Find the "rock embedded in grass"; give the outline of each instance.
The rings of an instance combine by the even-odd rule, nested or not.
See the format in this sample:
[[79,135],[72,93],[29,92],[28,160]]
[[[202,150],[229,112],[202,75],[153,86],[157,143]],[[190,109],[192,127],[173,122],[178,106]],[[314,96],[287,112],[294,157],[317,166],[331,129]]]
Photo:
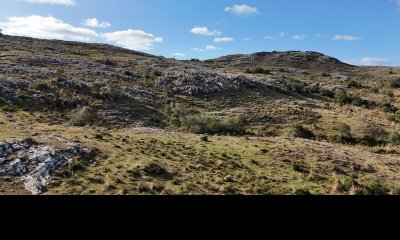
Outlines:
[[[0,175],[16,183],[22,181],[26,190],[35,195],[42,194],[45,190],[47,185],[47,181],[55,170],[62,167],[72,161],[69,157],[76,156],[82,156],[86,151],[80,146],[74,145],[65,150],[50,146],[41,145],[29,140],[25,141],[16,141],[9,143],[0,143]],[[15,179],[11,179],[12,175]]]

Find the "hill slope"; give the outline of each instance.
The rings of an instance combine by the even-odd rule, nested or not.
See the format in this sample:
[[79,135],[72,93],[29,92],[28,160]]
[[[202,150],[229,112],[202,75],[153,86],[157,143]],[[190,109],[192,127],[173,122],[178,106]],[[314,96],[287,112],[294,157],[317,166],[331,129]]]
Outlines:
[[106,45],[44,40],[1,35],[0,41],[0,194],[48,193],[53,194],[375,194],[399,193],[399,132],[397,110],[399,105],[400,68],[352,67],[331,57],[312,52],[278,52],[228,56],[208,61],[181,61],[159,57]]

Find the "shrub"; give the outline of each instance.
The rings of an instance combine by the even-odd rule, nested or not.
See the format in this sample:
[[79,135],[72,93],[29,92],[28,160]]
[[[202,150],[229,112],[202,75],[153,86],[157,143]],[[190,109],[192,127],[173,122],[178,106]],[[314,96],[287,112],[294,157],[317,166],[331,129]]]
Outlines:
[[337,102],[341,104],[348,104],[352,103],[352,99],[348,96],[347,92],[343,90],[337,90],[335,93],[334,97]]
[[36,90],[41,91],[50,91],[51,87],[46,83],[41,83],[35,86],[35,88]]
[[332,76],[328,73],[322,73],[322,75],[320,76],[325,77],[330,77]]
[[155,70],[152,72],[153,76],[154,76],[158,77],[163,75],[163,73],[162,72],[158,70]]
[[181,125],[181,123],[179,117],[173,115],[173,117],[172,115],[169,119],[169,124],[175,127],[180,127]]
[[148,79],[152,79],[153,77],[152,73],[148,71],[146,71],[144,75],[145,78]]
[[384,184],[381,180],[376,180],[364,185],[366,186],[367,194],[370,195],[388,195],[390,191],[390,189],[386,186],[385,182]]
[[172,108],[170,114],[171,114],[169,118],[169,124],[175,127],[181,127],[182,123],[181,122],[181,118],[182,120],[185,116],[194,115],[195,115],[199,113],[198,111],[188,106],[178,104]]
[[361,89],[363,87],[360,83],[353,81],[355,80],[350,80],[352,81],[349,81],[347,85],[349,87],[347,88],[352,88]]
[[294,81],[288,83],[286,83],[285,86],[288,91],[290,91],[301,94],[306,92],[305,88],[306,86],[306,85],[300,82]]
[[332,130],[336,131],[337,132],[342,136],[347,138],[351,138],[351,127],[348,125],[344,123],[336,123],[332,126]]
[[214,117],[202,115],[191,115],[181,118],[182,126],[191,132],[198,134],[222,134],[241,135],[245,134],[244,121],[241,117],[228,117],[221,119]]
[[348,95],[346,91],[342,90],[337,90],[335,93],[334,97],[337,102],[341,104],[351,104],[351,105],[360,107],[369,108],[375,105],[375,102],[367,100],[365,100],[359,97],[353,97]]
[[302,189],[302,188],[300,189],[295,189],[293,193],[294,195],[305,196],[309,196],[313,194],[307,189]]
[[337,178],[333,187],[333,192],[336,193],[342,193],[349,192],[353,186],[354,186],[355,182],[353,178],[349,176],[344,176]]
[[58,78],[64,75],[65,71],[63,69],[59,68],[58,70],[57,68],[56,75]]
[[351,133],[351,127],[346,124],[342,123],[335,123],[332,127],[330,132],[326,135],[326,139],[330,142],[335,143],[346,143],[354,141]]
[[295,125],[289,129],[289,136],[297,138],[312,139],[316,138],[315,137],[314,133],[311,131],[299,125]]
[[209,135],[204,135],[200,137],[200,140],[204,142],[208,142],[209,141],[208,136]]
[[23,142],[25,142],[29,144],[30,145],[36,145],[39,143],[32,138],[33,137],[29,137],[23,140]]
[[354,106],[360,107],[369,108],[373,107],[375,104],[375,102],[367,100],[361,99],[363,98],[355,97],[350,97],[352,100],[351,104]]
[[384,103],[382,106],[382,111],[389,113],[393,113],[397,112],[398,109],[393,105],[390,103]]
[[167,169],[159,164],[155,162],[151,162],[144,166],[143,171],[149,176],[153,177],[157,177],[167,179],[172,179],[173,177],[173,175],[167,171]]
[[125,71],[124,74],[127,76],[133,77],[135,75],[133,73],[129,71]]
[[361,140],[363,144],[367,145],[373,147],[371,146],[376,146],[379,142],[379,140],[373,135],[365,135]]
[[342,143],[344,141],[342,135],[337,132],[329,132],[326,136],[326,140],[331,143]]
[[269,69],[265,69],[261,67],[256,67],[258,68],[250,69],[251,68],[246,69],[246,73],[251,74],[263,74],[267,75],[271,74],[271,71]]
[[102,63],[109,66],[114,66],[117,64],[109,59],[105,59],[107,60],[103,60]]
[[388,82],[388,86],[391,88],[400,88],[400,78],[396,78],[398,79],[393,79]]
[[394,144],[395,145],[400,145],[400,133],[396,132],[395,132],[391,134],[389,138],[390,143]]
[[85,107],[78,109],[75,110],[71,112],[71,116],[70,123],[75,126],[84,126],[88,124],[92,123],[96,120],[97,116],[96,112],[93,108],[85,106]]
[[320,93],[321,89],[320,91],[320,86],[319,84],[315,84],[311,86],[308,86],[304,87],[304,91],[307,93],[311,93],[316,94]]
[[166,175],[167,172],[165,168],[156,163],[153,162],[148,164],[144,167],[143,171],[147,174],[151,176],[162,176]]
[[308,174],[310,170],[309,169],[308,167],[303,164],[298,163],[295,163],[292,165],[292,169],[297,172],[301,173]]
[[397,113],[388,117],[388,120],[391,121],[398,123],[400,122],[400,113]]
[[327,181],[328,179],[327,177],[314,173],[315,174],[311,174],[308,178],[307,176],[307,180],[312,182],[317,183],[324,181]]
[[335,92],[331,91],[327,89],[323,89],[320,91],[320,95],[323,96],[331,98],[334,98],[335,96]]
[[391,98],[394,98],[395,96],[394,92],[392,91],[387,91],[386,90],[385,95]]

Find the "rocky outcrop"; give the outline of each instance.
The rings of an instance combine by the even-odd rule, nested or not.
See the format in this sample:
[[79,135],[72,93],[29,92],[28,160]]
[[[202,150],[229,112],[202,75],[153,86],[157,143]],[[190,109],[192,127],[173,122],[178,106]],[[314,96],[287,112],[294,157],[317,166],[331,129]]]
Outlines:
[[239,89],[242,87],[252,85],[252,82],[242,76],[232,76],[226,77],[210,71],[205,69],[197,68],[196,69],[176,70],[169,70],[164,73],[164,75],[158,78],[158,86],[166,91],[174,93],[182,94],[187,95],[194,95],[207,94]]
[[39,195],[45,191],[47,183],[47,181],[55,170],[66,165],[72,161],[71,158],[75,156],[81,156],[87,153],[85,149],[78,145],[72,145],[66,149],[60,149],[55,147],[37,144],[37,143],[27,140],[29,141],[16,141],[7,143],[3,142],[0,142],[0,176],[13,178],[15,182],[22,181],[26,190],[35,195]]

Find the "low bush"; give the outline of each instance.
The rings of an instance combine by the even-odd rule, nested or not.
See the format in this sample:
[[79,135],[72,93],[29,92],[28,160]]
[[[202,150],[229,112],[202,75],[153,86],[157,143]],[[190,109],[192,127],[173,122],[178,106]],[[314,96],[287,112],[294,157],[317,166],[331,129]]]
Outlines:
[[396,132],[395,132],[391,134],[389,138],[389,142],[392,144],[396,145],[400,145],[400,133]]
[[344,123],[334,123],[332,127],[332,130],[336,131],[341,135],[344,137],[349,138],[351,138],[351,127],[348,125]]
[[376,136],[372,135],[366,135],[361,139],[361,143],[368,146],[375,146],[379,144],[380,142]]
[[343,105],[348,104],[359,107],[370,108],[374,106],[375,104],[375,102],[363,99],[359,97],[355,97],[348,95],[346,91],[342,90],[337,90],[335,93],[334,98],[336,101],[337,102]]
[[251,74],[262,74],[267,75],[271,74],[271,71],[269,69],[265,69],[261,67],[256,67],[258,68],[250,69],[251,68],[246,69],[246,73]]
[[309,196],[313,194],[307,189],[299,188],[301,189],[295,189],[293,193],[294,195],[303,196]]
[[383,104],[382,105],[382,111],[389,113],[394,113],[398,111],[398,110],[395,106],[390,103],[385,103]]
[[129,71],[125,71],[124,74],[127,76],[133,77],[135,75],[133,73]]
[[313,132],[299,125],[295,125],[289,129],[288,134],[291,137],[299,138],[310,139],[315,139],[315,136]]
[[209,135],[204,135],[200,137],[200,140],[203,142],[208,142],[209,141],[208,136]]
[[244,120],[240,117],[226,117],[221,119],[216,117],[198,114],[196,115],[191,115],[181,118],[182,127],[186,128],[189,131],[196,134],[209,134],[214,135],[212,134],[231,135],[242,135],[246,132],[244,126]]
[[400,122],[400,113],[396,113],[388,117],[388,120],[391,121],[398,123]]
[[348,88],[353,88],[360,89],[364,87],[359,83],[353,80],[352,80],[348,82],[347,85]]
[[328,73],[322,73],[321,76],[324,77],[330,77],[332,76]]
[[400,78],[396,78],[398,79],[393,79],[389,80],[388,85],[388,87],[393,88],[400,88]]
[[156,77],[162,76],[164,74],[159,70],[154,70],[153,72],[152,70],[152,75]]
[[178,104],[177,104],[170,110],[169,123],[170,125],[174,127],[181,127],[182,125],[181,119],[182,120],[185,116],[196,115],[200,112],[194,109],[189,106]]
[[354,140],[351,133],[351,128],[349,125],[342,123],[334,123],[330,131],[326,134],[326,138],[329,142],[336,143],[349,143],[354,141]]
[[96,112],[93,108],[85,106],[85,107],[80,108],[75,110],[71,112],[70,117],[70,123],[74,126],[84,126],[92,123],[96,120],[97,116]]
[[285,86],[286,90],[300,94],[303,94],[307,92],[307,88],[306,90],[307,85],[298,81],[291,81],[286,83],[285,82]]
[[321,92],[321,90],[319,84],[315,84],[311,86],[308,86],[304,87],[304,91],[307,93],[317,94]]
[[366,190],[368,195],[388,195],[390,191],[386,184],[385,184],[380,180],[377,180],[364,184]]
[[351,104],[352,102],[352,98],[349,97],[346,91],[342,90],[336,90],[334,97],[337,102],[341,104]]
[[51,87],[46,83],[41,83],[35,86],[35,88],[36,90],[41,91],[50,91]]
[[335,96],[335,92],[332,91],[327,89],[323,89],[320,91],[320,95],[326,97],[330,98],[334,98]]
[[292,165],[292,169],[296,172],[307,174],[310,172],[309,167],[306,166],[306,165],[299,163],[295,163]]

